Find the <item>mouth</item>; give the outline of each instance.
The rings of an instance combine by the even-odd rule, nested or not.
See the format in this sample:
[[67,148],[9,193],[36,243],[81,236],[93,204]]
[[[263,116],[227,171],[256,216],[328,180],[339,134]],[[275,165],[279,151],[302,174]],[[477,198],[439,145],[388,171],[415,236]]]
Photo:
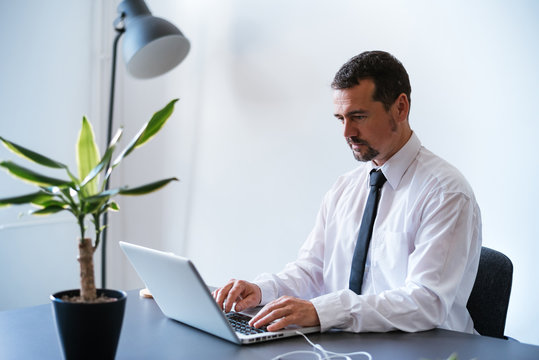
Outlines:
[[360,140],[356,140],[354,141],[350,139],[348,139],[347,142],[351,148],[351,149],[355,151],[359,151],[361,146],[367,146],[368,148],[369,144],[367,142]]

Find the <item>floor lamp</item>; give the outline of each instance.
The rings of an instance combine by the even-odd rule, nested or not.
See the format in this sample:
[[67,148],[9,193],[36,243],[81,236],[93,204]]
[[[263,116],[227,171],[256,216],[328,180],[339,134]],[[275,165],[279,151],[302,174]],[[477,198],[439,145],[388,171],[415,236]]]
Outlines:
[[[129,73],[136,78],[150,78],[158,76],[167,72],[184,60],[190,50],[190,44],[178,28],[164,19],[153,16],[143,0],[124,0],[118,6],[119,17],[113,23],[116,33],[113,43],[111,79],[107,135],[107,145],[111,142],[112,133],[117,53],[118,43],[123,34],[123,58]],[[106,288],[106,252],[108,216],[106,211],[103,220],[104,229],[102,235],[101,288]],[[109,188],[108,179],[104,187]]]

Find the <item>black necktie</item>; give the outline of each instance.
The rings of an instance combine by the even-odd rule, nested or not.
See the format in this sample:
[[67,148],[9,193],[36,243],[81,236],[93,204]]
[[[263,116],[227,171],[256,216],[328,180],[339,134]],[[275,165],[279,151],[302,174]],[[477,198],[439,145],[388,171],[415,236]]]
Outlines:
[[381,171],[376,171],[373,169],[370,174],[370,190],[364,212],[356,245],[354,252],[349,283],[349,288],[357,294],[361,293],[365,264],[370,242],[372,235],[373,227],[377,211],[378,202],[380,197],[380,190],[386,180],[385,177]]

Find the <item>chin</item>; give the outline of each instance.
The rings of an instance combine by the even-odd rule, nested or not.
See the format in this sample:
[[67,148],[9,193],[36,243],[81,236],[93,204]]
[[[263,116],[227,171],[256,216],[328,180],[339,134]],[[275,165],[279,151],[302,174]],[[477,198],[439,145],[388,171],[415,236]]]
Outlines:
[[377,154],[373,154],[369,153],[365,154],[359,152],[353,151],[352,150],[354,158],[358,161],[362,162],[366,162],[374,160],[379,155]]
[[371,161],[367,159],[362,156],[361,154],[357,153],[354,152],[353,154],[355,159],[360,162],[366,162]]

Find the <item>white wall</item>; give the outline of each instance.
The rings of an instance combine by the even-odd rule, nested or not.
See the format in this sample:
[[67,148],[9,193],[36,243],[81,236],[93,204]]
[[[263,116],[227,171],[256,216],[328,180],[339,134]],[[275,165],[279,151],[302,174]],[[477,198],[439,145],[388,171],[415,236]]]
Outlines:
[[[165,177],[164,167],[185,181],[166,190],[161,199],[145,200],[149,206],[129,205],[129,239],[180,253],[193,258],[207,282],[218,285],[232,277],[252,279],[259,271],[276,271],[293,258],[312,227],[321,198],[338,175],[355,166],[333,114],[329,85],[336,70],[352,56],[366,49],[385,49],[402,60],[409,72],[413,86],[411,124],[426,146],[460,168],[474,188],[483,213],[484,244],[506,253],[515,263],[514,283],[507,325],[507,334],[525,342],[539,344],[539,291],[534,276],[535,255],[539,251],[536,203],[539,195],[532,180],[539,175],[533,140],[538,130],[534,108],[539,99],[539,70],[536,66],[539,5],[532,1],[431,2],[427,1],[334,1],[330,2],[296,1],[183,1],[178,3],[156,0],[148,2],[155,14],[164,14],[180,26],[194,44],[190,56],[178,69],[148,85],[126,79],[125,107],[135,114],[138,90],[147,95],[158,90],[157,96],[145,97],[144,108],[152,101],[152,108],[177,94],[183,98],[164,142],[163,164],[157,166]],[[163,226],[152,239],[146,225]],[[512,180],[515,169],[524,172],[522,179]],[[148,206],[159,214],[148,219]],[[140,172],[134,165],[126,174],[130,175]],[[135,235],[139,232],[146,234],[139,241]]]
[[[175,113],[158,138],[129,157],[113,181],[134,185],[174,175],[182,180],[149,197],[120,199],[121,213],[112,215],[109,266],[109,287],[132,288],[142,285],[116,246],[115,240],[126,240],[191,256],[208,283],[219,285],[230,277],[251,278],[261,271],[276,271],[293,258],[312,227],[321,198],[338,175],[356,166],[332,114],[330,83],[337,68],[352,56],[366,49],[384,49],[396,55],[408,69],[413,86],[411,124],[426,146],[459,167],[474,187],[483,214],[484,244],[506,253],[515,263],[514,282],[506,333],[522,341],[539,345],[539,294],[534,268],[538,234],[536,205],[539,193],[532,182],[539,174],[533,136],[539,131],[533,106],[539,101],[539,68],[535,65],[539,52],[537,41],[539,6],[535,1],[457,1],[446,3],[423,1],[275,1],[147,0],[153,13],[175,22],[192,42],[192,51],[181,66],[159,78],[141,81],[128,77],[120,66],[116,124],[125,124],[125,142],[153,112],[175,97],[181,97]],[[62,16],[44,16],[42,32],[57,40],[59,51],[39,52],[46,60],[46,71],[35,70],[38,59],[29,55],[13,58],[20,50],[2,27],[0,36],[12,46],[10,52],[2,52],[0,134],[21,141],[26,140],[25,129],[36,125],[41,135],[50,127],[37,120],[46,117],[58,121],[56,128],[67,125],[86,111],[102,114],[104,92],[97,101],[89,73],[78,67],[65,75],[72,63],[80,64],[91,55],[83,42],[69,43],[78,52],[66,50],[77,22],[104,34],[101,43],[106,55],[112,34],[106,30],[115,15],[113,5],[104,6],[103,16],[88,24],[81,11],[93,11],[87,2],[78,5],[62,3]],[[34,23],[34,17],[20,17],[26,3],[17,6],[1,3],[0,20]],[[43,151],[62,159],[67,145],[60,150],[42,139]],[[20,113],[20,107],[29,112],[24,126],[4,120]],[[106,56],[91,67],[103,75]],[[517,181],[512,179],[514,170],[520,170],[526,175]],[[36,46],[46,40],[38,38],[24,42]],[[23,74],[32,86],[20,81],[14,73]],[[1,224],[14,222],[1,217]],[[0,243],[7,232],[0,230]],[[28,35],[11,35],[23,39]],[[1,260],[8,258],[0,251]]]
[[[98,84],[95,74],[98,58],[95,52],[94,13],[97,9],[92,0],[71,2],[56,0],[45,2],[25,0],[0,2],[0,43],[2,47],[0,54],[0,135],[6,138],[71,166],[75,166],[75,143],[83,115],[87,115],[91,120],[96,116],[94,102]],[[79,287],[77,255],[78,229],[73,218],[66,213],[50,217],[37,218],[26,215],[19,217],[29,208],[23,207],[0,208],[0,290],[0,310],[46,303],[50,294],[57,291]],[[23,183],[0,171],[0,197],[14,196],[35,191],[34,187]],[[9,159],[36,170],[40,168],[10,153],[2,146],[0,150],[0,159]],[[52,176],[67,178],[64,172],[57,171],[45,171]],[[98,121],[95,130],[100,131]]]

